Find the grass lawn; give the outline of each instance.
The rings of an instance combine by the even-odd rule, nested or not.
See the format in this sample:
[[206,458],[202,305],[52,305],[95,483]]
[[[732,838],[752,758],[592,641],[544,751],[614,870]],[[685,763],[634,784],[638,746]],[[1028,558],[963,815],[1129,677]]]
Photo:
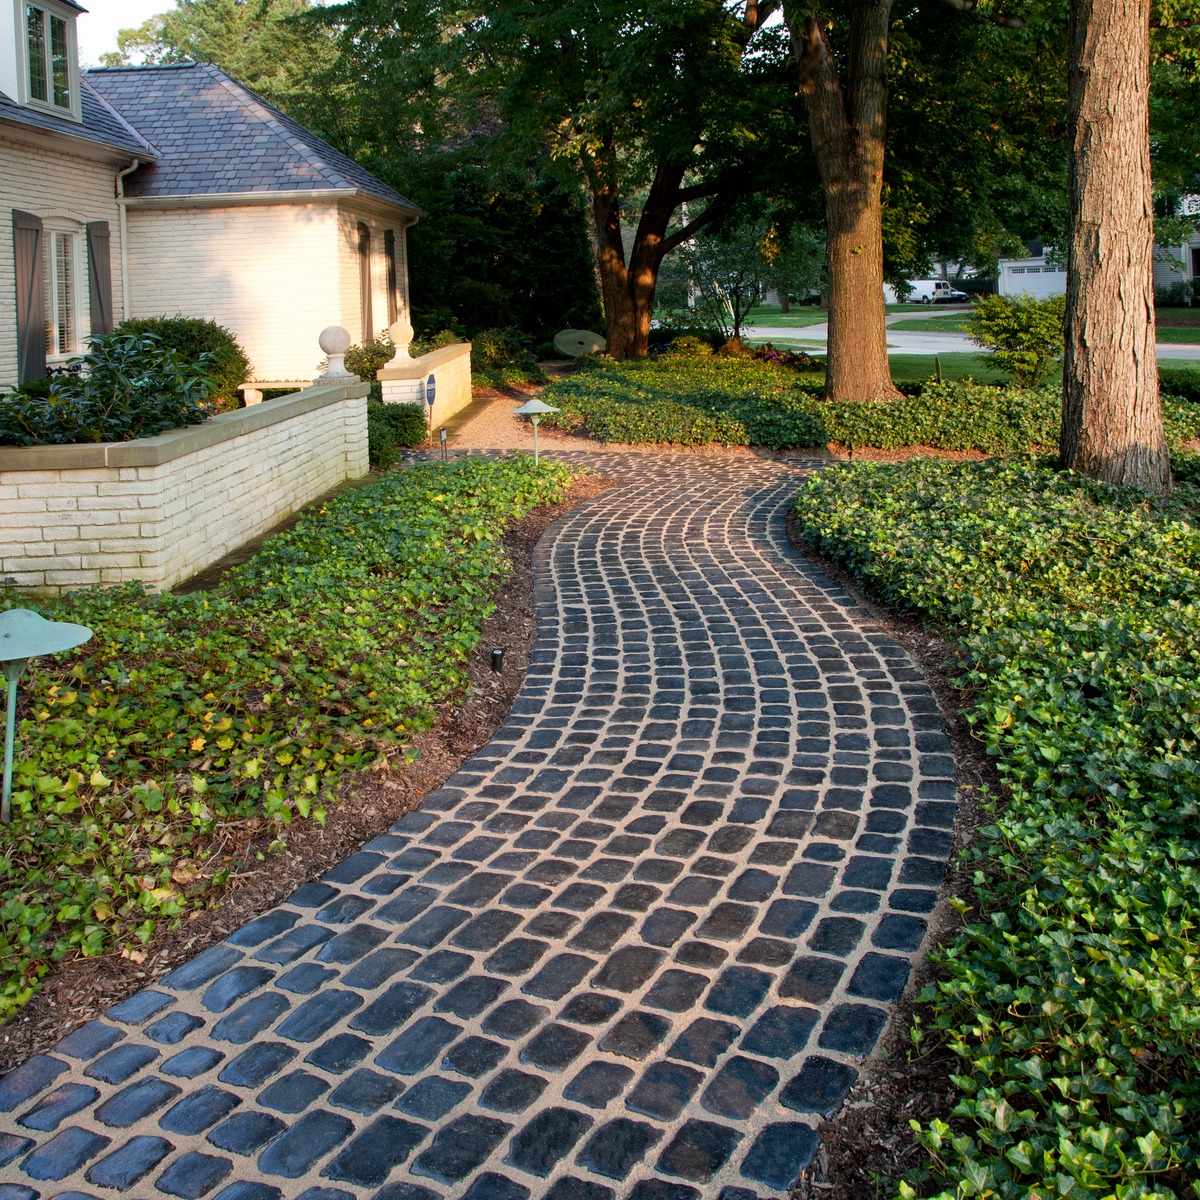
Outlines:
[[1160,325],[1156,329],[1156,338],[1158,342],[1169,344],[1200,344],[1200,325],[1188,327],[1165,327]]
[[939,361],[942,379],[955,381],[969,378],[982,383],[999,383],[1005,381],[1004,373],[991,366],[985,353],[956,352],[939,355],[917,354],[890,354],[889,361],[893,378],[898,383],[912,383],[921,382],[935,377]]
[[970,333],[970,328],[967,322],[967,314],[959,313],[953,313],[938,317],[906,319],[889,325],[889,330],[905,332],[935,332]]

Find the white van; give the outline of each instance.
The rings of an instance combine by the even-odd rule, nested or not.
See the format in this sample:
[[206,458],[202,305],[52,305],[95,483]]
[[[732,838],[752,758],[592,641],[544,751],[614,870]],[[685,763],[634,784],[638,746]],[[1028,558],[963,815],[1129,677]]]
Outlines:
[[[939,279],[908,280],[910,291],[906,302],[929,304],[940,302],[953,303],[965,303],[969,301],[968,295],[953,288],[948,281]],[[884,284],[885,303],[893,304],[904,302],[899,300],[892,285]]]

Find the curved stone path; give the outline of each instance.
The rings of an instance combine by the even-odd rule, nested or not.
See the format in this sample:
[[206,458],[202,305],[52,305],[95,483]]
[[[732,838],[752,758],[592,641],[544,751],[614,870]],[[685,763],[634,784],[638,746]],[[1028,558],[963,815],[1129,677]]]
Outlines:
[[697,1200],[748,1200],[785,1195],[816,1150],[818,1121],[838,1108],[906,983],[942,878],[954,821],[954,768],[932,694],[901,649],[787,541],[783,515],[801,475],[795,467],[745,456],[574,455],[629,481],[563,518],[538,550],[536,585],[540,632],[524,689],[497,736],[413,814],[288,901],[0,1080],[0,1200],[92,1196],[334,1200]]

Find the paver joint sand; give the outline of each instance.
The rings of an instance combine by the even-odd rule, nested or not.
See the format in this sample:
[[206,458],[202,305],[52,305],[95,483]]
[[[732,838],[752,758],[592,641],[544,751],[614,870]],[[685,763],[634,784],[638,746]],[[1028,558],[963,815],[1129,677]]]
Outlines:
[[846,594],[788,544],[783,517],[803,468],[746,456],[565,455],[627,480],[561,520],[538,548],[535,581],[540,630],[524,689],[497,736],[413,814],[288,901],[0,1080],[0,1198],[154,1196],[327,1200],[616,1200],[748,1200],[785,1195],[816,1150],[819,1119],[837,1109],[878,1039],[922,942],[952,842],[955,770],[932,693],[901,649]]

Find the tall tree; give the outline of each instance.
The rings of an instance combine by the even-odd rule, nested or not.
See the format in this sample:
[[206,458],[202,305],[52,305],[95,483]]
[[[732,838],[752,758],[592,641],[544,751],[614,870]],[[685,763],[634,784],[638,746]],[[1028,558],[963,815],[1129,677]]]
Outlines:
[[1172,487],[1170,460],[1164,436],[1158,390],[1152,270],[1153,224],[1149,122],[1151,0],[1076,0],[1071,9],[1068,126],[1070,135],[1068,277],[1061,454],[1064,465],[1110,483],[1137,486],[1152,494],[1168,494]]
[[[778,159],[796,119],[784,72],[780,36],[762,27],[778,0],[563,0],[551,5],[521,0],[433,0],[350,0],[328,11],[353,45],[369,45],[382,71],[400,91],[431,87],[450,104],[466,104],[465,94],[497,116],[496,147],[523,161],[543,155],[586,192],[610,354],[617,358],[645,355],[659,269],[665,254],[730,209],[734,196],[753,191],[760,172]],[[767,136],[774,120],[779,137]]]
[[825,195],[829,306],[826,394],[832,398],[870,400],[895,398],[900,395],[892,381],[887,356],[883,286],[882,194],[887,112],[887,55],[892,0],[855,0],[851,13],[844,88],[828,33],[818,12],[803,2],[785,2],[784,8],[800,72],[800,91],[808,116],[813,148]]

